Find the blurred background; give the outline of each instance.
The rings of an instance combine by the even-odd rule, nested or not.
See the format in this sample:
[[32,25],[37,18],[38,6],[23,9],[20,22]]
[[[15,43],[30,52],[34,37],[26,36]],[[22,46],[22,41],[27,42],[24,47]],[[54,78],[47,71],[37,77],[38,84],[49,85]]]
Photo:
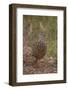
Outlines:
[[[43,59],[44,62],[42,62],[46,64],[49,66],[45,67],[46,70],[45,71],[43,70],[45,73],[56,72],[57,68],[57,16],[38,16],[28,15],[24,15],[23,18],[23,23],[24,27],[23,25],[24,29],[23,27],[24,32],[23,30],[24,42],[24,47],[25,47],[24,51],[25,55],[24,53],[24,59],[25,63],[24,64],[30,65],[29,64],[29,63],[27,64],[27,62],[31,61],[31,62],[32,63],[34,63],[34,62],[32,62],[34,60],[32,59],[35,57],[34,61],[37,60],[35,61],[38,61],[39,58],[39,62],[37,65],[39,64],[39,65],[41,64],[40,59]],[[29,53],[33,53],[34,56],[33,58],[32,56],[30,55],[28,55],[28,57],[32,57],[32,58],[27,58],[27,56],[26,54],[28,53],[31,54]],[[26,69],[29,69],[25,66],[24,65],[24,70],[25,68],[27,72],[28,70]],[[44,49],[42,51],[37,49],[40,48]],[[39,44],[42,43],[42,46],[40,47]],[[43,65],[38,68],[41,68],[45,65]],[[38,57],[42,56],[42,58],[40,58]],[[42,73],[44,72],[41,72],[39,69],[40,73]],[[30,73],[30,69],[29,72],[27,73]],[[40,54],[40,55],[38,54],[39,52]],[[38,73],[38,72],[39,71],[35,72]],[[46,46],[45,48],[43,47]],[[30,49],[27,48],[29,47]],[[35,69],[37,70],[36,67]],[[28,50],[28,52],[26,51]],[[45,55],[44,53],[45,51]],[[33,71],[32,73],[34,73]],[[35,63],[36,63],[38,62],[36,62]],[[49,69],[46,69],[47,68]]]

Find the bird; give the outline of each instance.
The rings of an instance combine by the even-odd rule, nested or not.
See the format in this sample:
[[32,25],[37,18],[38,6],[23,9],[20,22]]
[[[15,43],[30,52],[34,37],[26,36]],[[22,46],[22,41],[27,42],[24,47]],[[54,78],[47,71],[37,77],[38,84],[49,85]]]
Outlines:
[[45,42],[45,34],[42,32],[40,32],[38,36],[38,40],[37,38],[36,42],[34,42],[32,49],[32,56],[36,58],[35,62],[34,63],[35,66],[39,66],[37,64],[39,60],[43,58],[46,54],[47,50],[47,46]]

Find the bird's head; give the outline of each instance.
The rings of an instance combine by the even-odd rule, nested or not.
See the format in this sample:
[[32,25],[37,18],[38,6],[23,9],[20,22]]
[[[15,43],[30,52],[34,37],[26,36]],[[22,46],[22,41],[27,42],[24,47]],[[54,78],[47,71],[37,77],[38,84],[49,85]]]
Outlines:
[[38,36],[39,41],[45,42],[45,33],[44,32],[40,32]]

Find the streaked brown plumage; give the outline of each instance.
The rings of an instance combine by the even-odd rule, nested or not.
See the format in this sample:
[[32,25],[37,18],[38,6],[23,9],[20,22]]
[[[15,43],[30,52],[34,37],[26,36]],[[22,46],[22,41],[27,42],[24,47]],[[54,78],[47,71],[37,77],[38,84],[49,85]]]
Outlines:
[[33,52],[32,53],[34,57],[38,60],[38,59],[42,59],[43,57],[46,53],[46,46],[44,42],[39,42],[35,43],[35,45],[33,47]]
[[35,63],[39,62],[37,61],[43,58],[46,54],[47,48],[45,41],[45,37],[44,33],[40,33],[38,37],[38,40],[35,42],[34,43],[32,49],[32,54],[36,59]]

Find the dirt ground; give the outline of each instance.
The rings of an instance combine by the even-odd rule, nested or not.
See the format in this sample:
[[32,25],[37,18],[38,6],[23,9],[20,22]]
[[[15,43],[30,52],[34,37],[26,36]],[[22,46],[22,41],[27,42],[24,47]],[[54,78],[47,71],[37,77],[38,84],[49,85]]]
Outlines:
[[56,59],[52,57],[48,58],[49,57],[44,57],[44,59],[39,60],[35,63],[33,64],[29,62],[30,63],[24,63],[23,66],[24,64],[23,69],[23,74],[42,74],[53,73],[57,73],[57,60]]

